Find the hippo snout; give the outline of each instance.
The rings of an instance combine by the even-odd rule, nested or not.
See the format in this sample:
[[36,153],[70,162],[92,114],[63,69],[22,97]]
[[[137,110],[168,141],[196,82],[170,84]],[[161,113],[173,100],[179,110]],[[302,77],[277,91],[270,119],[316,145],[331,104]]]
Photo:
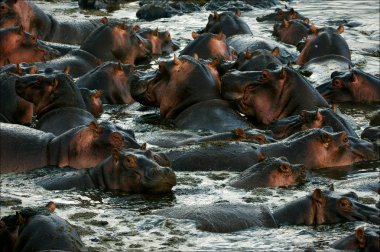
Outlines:
[[247,86],[258,80],[261,75],[261,71],[249,71],[245,72],[235,71],[231,71],[224,75],[221,80],[221,94],[223,99],[228,100],[237,100],[241,99],[244,95],[244,92]]

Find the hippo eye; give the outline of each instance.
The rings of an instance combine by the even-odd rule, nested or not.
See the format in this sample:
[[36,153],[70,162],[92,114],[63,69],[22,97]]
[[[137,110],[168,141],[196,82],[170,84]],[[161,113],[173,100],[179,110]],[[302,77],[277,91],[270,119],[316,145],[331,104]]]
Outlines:
[[345,198],[341,198],[338,203],[340,208],[344,211],[351,211],[352,205],[351,201],[349,199]]
[[127,155],[124,160],[125,160],[125,163],[128,168],[136,168],[137,166],[137,160],[136,156],[132,155]]
[[342,85],[341,80],[337,79],[336,78],[333,82],[333,86],[332,84],[333,88],[342,88]]
[[161,159],[161,157],[155,154],[156,155],[153,155],[154,160],[157,162],[159,162]]
[[342,140],[345,144],[346,143],[348,142],[348,137],[346,136],[344,136]]

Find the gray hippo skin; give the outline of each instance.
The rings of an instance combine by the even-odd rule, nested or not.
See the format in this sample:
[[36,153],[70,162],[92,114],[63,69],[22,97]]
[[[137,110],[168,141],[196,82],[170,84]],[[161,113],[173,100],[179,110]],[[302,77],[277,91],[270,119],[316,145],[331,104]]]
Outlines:
[[275,13],[271,13],[267,15],[261,17],[257,17],[256,19],[258,22],[269,21],[273,21],[280,22],[284,20],[290,20],[295,19],[304,20],[305,18],[304,16],[300,14],[292,8],[288,10],[287,9],[283,10],[279,8],[275,8]]
[[76,230],[65,220],[55,214],[40,210],[36,210],[28,208],[25,208],[13,215],[3,217],[0,222],[1,229],[0,236],[0,251],[7,251],[33,252],[42,251],[60,251],[83,252],[87,252],[88,250],[85,246]]
[[213,232],[232,232],[254,227],[263,227],[274,228],[284,225],[316,225],[342,223],[357,220],[371,222],[375,224],[380,224],[379,214],[379,210],[359,203],[357,195],[353,193],[344,194],[335,192],[323,192],[319,189],[315,189],[311,194],[274,209],[273,215],[267,207],[244,204],[235,204],[225,203],[209,205],[193,205],[181,207],[175,207],[154,211],[153,214],[164,216],[170,218],[185,219],[194,220],[198,229]]
[[380,78],[355,68],[352,68],[347,71],[343,72],[333,72],[331,75],[331,81],[328,82],[317,87],[317,89],[325,99],[332,103],[342,103],[346,102],[355,103],[380,103]]
[[245,170],[235,178],[231,179],[231,181],[227,184],[233,187],[249,190],[254,188],[263,187],[275,187],[295,185],[300,184],[305,182],[306,176],[305,170],[305,166],[300,164],[293,164],[289,163],[285,157],[275,158],[269,157]]
[[331,244],[331,247],[335,249],[340,250],[358,251],[365,252],[380,251],[380,230],[371,227],[364,229],[364,227],[360,227],[355,230],[354,234],[349,235]]
[[52,178],[39,182],[40,185],[49,190],[62,190],[74,188],[82,189],[95,188],[102,188],[108,190],[118,190],[130,193],[168,193],[176,183],[176,178],[174,173],[170,168],[161,166],[151,158],[151,151],[137,152],[131,149],[125,149],[121,151],[114,149],[111,156],[107,158],[96,166],[96,167],[81,171],[57,178]]
[[120,149],[125,148],[140,148],[140,145],[134,140],[134,135],[126,131],[119,130],[109,122],[99,126],[96,122],[92,122],[87,126],[80,126],[64,133],[57,137],[52,134],[19,125],[0,123],[1,128],[0,133],[0,169],[1,173],[17,172],[21,172],[43,167],[49,165],[53,165],[61,167],[86,168],[93,167],[110,155],[112,149],[116,148]]
[[205,28],[198,33],[210,33],[217,34],[221,32],[228,37],[238,34],[253,34],[246,22],[240,18],[240,11],[236,11],[235,13],[229,12],[225,12],[218,14],[215,10],[214,14],[210,14],[208,18],[208,22]]
[[305,20],[296,20],[298,19],[288,21],[285,19],[280,23],[275,24],[273,30],[273,35],[277,37],[279,41],[289,44],[297,46],[302,39],[307,37],[309,33],[309,19],[306,18]]
[[322,107],[327,108],[329,105],[325,100],[311,85],[308,81],[295,70],[288,67],[283,67],[285,68],[273,70],[266,69],[261,72],[251,71],[246,72],[234,71],[227,73],[222,77],[221,92],[223,99],[233,101],[239,111],[247,116],[255,124],[262,124],[267,125],[276,120],[300,113],[303,110],[313,110]]
[[41,74],[28,75],[20,77],[16,80],[16,93],[21,97],[35,105],[35,112],[37,116],[38,122],[36,127],[41,130],[47,132],[51,132],[56,135],[59,135],[71,129],[81,125],[86,125],[95,120],[95,118],[91,113],[86,110],[86,106],[79,89],[75,84],[72,78],[65,73],[51,73],[46,71]]

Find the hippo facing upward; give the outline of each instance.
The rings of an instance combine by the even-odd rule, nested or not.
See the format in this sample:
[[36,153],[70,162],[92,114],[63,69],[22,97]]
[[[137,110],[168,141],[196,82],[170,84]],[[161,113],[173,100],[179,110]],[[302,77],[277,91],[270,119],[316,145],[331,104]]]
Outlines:
[[103,188],[109,190],[118,190],[131,193],[165,193],[170,192],[172,187],[176,185],[176,178],[174,173],[170,168],[161,166],[152,159],[150,154],[141,153],[137,153],[133,150],[129,150],[125,149],[120,152],[116,149],[112,151],[112,155],[100,163],[95,167],[66,176],[55,178],[45,180],[39,183],[46,189],[51,190],[63,190],[73,188],[83,189],[90,188]]

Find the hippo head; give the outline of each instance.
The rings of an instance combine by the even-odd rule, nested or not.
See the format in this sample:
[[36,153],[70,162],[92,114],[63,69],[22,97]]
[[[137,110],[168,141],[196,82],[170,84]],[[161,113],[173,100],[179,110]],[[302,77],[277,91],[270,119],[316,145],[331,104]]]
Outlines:
[[292,8],[289,10],[283,10],[279,8],[275,8],[275,13],[271,13],[267,15],[260,17],[258,17],[255,19],[259,22],[267,21],[271,21],[280,22],[284,20],[298,19],[303,20],[305,19],[305,17],[301,15],[296,11]]
[[330,224],[339,223],[350,221],[368,221],[376,224],[380,224],[379,214],[379,210],[365,205],[358,202],[358,197],[354,192],[343,194],[331,191],[323,191],[316,188],[312,194],[280,207],[274,210],[274,216],[279,225],[285,224],[310,225]]
[[103,112],[103,104],[100,98],[103,94],[103,91],[99,90],[90,90],[86,88],[80,88],[80,91],[84,101],[85,102],[87,111],[88,111],[93,115],[96,117],[100,117],[100,116]]
[[131,81],[131,94],[134,99],[144,105],[151,106],[160,107],[161,118],[175,118],[181,112],[188,107],[196,103],[201,101],[220,98],[214,77],[210,72],[208,68],[192,57],[184,55],[169,61],[159,62],[159,70],[147,77],[141,77]]
[[179,45],[178,42],[172,40],[170,33],[167,31],[158,31],[158,28],[154,30],[149,29],[138,31],[138,34],[142,37],[146,39],[150,42],[152,51],[152,54],[157,55],[168,54],[173,52],[179,49]]
[[34,104],[35,106],[35,111],[38,117],[41,117],[43,114],[52,109],[66,106],[69,107],[76,107],[85,109],[85,104],[78,88],[70,76],[66,72],[60,73],[51,72],[49,68],[43,73],[35,74],[18,77],[15,84],[16,93],[22,98]]
[[364,229],[364,227],[360,227],[355,230],[354,234],[345,237],[335,242],[330,246],[333,248],[339,250],[361,251],[363,252],[380,251],[380,230],[371,228]]
[[283,140],[287,143],[292,145],[296,155],[295,157],[297,161],[297,156],[302,157],[310,157],[305,160],[305,166],[310,169],[317,168],[347,166],[360,161],[376,160],[380,155],[376,152],[373,144],[361,139],[349,136],[344,131],[336,133],[332,133],[322,129],[311,129],[302,132],[296,133]]
[[251,52],[248,47],[245,52],[241,52],[238,56],[238,58],[235,63],[235,67],[240,71],[261,71],[267,68],[268,65],[271,64],[279,66],[283,65],[282,64],[278,57],[280,54],[280,48],[276,47],[271,51],[264,49],[256,49],[255,51]]
[[317,88],[323,97],[327,100],[334,103],[353,102],[363,102],[367,103],[374,101],[380,101],[380,93],[377,91],[380,91],[380,78],[374,76],[370,76],[357,69],[353,68],[346,72],[333,72],[331,76],[331,82],[323,84]]
[[280,23],[275,24],[273,28],[273,35],[279,38],[279,40],[288,44],[297,45],[302,39],[308,35],[309,29],[309,20],[307,17],[304,21],[298,20],[289,20],[289,21],[285,19]]
[[18,1],[12,0],[14,1],[8,1],[1,1],[0,4],[0,28],[14,27],[15,26],[19,25],[19,21],[20,21],[18,16],[14,9],[14,4]]
[[103,168],[103,173],[106,189],[119,190],[137,193],[167,193],[171,191],[172,187],[176,185],[176,176],[172,169],[168,167],[163,167],[146,155],[139,153],[127,149],[121,150],[114,149],[111,156],[100,164],[98,165]]
[[222,30],[221,24],[222,20],[226,19],[227,18],[231,18],[233,14],[234,15],[237,17],[239,17],[241,16],[241,12],[238,10],[236,10],[234,14],[229,12],[224,12],[220,14],[215,11],[214,13],[209,15],[208,19],[208,23],[207,23],[205,28],[199,32],[202,33],[206,33],[208,32],[216,34],[220,33]]

